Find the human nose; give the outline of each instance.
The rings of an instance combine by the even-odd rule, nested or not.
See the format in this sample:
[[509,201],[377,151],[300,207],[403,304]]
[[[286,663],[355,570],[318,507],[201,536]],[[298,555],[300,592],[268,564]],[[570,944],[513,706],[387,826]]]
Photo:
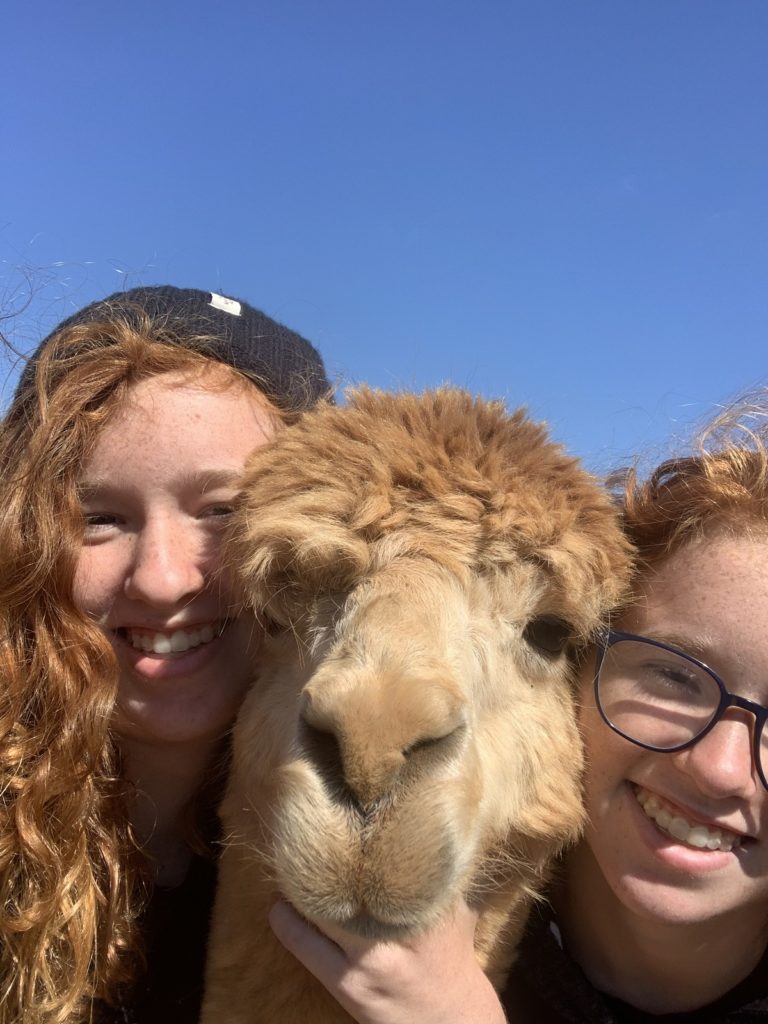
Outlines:
[[133,555],[125,583],[125,594],[129,598],[159,607],[175,607],[188,601],[205,587],[207,580],[206,552],[194,532],[167,516],[147,522],[135,538]]
[[710,796],[720,798],[732,796],[747,797],[752,796],[759,785],[753,751],[753,729],[757,727],[752,715],[740,709],[731,709],[709,732],[690,748],[674,755],[680,768],[693,779],[700,790]]

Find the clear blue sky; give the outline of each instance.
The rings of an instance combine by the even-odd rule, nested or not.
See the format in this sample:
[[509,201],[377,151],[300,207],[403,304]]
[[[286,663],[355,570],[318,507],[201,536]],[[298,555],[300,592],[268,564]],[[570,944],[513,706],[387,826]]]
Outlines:
[[32,0],[7,4],[3,17],[0,189],[0,308],[13,314],[4,329],[13,343],[27,348],[71,310],[120,287],[166,282],[218,291],[249,300],[314,340],[341,381],[421,388],[448,380],[528,408],[599,470],[660,442],[734,393],[768,378],[768,2],[762,0],[393,0],[386,5],[359,0],[216,1],[134,0],[128,5],[91,0]]

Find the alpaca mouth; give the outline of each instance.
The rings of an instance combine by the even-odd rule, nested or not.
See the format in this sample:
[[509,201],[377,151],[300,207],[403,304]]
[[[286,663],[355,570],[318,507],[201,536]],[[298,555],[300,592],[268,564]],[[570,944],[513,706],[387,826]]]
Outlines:
[[353,915],[336,923],[345,930],[357,936],[368,939],[385,941],[390,940],[394,941],[400,939],[411,932],[414,927],[404,923],[395,924],[385,921],[366,910],[362,909]]

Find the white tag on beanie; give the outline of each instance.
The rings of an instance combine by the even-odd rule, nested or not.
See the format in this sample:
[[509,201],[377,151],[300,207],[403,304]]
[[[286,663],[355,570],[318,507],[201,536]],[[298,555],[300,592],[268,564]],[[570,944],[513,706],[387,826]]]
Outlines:
[[218,309],[236,316],[241,316],[241,304],[237,301],[215,293],[211,293],[211,298],[210,305]]

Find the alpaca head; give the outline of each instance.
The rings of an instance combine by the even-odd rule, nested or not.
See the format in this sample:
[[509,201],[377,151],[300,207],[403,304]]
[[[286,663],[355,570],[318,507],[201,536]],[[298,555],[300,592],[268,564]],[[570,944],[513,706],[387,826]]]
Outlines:
[[462,893],[486,894],[513,879],[530,884],[521,866],[575,838],[582,821],[579,782],[582,763],[573,706],[573,657],[623,592],[630,557],[609,501],[592,479],[520,411],[510,417],[502,407],[446,388],[420,397],[359,391],[345,408],[327,406],[308,415],[255,457],[247,475],[244,501],[233,525],[231,550],[250,606],[271,624],[261,672],[244,704],[235,731],[233,782],[225,805],[247,834],[232,837],[268,859],[278,888],[309,918],[329,920],[370,934],[387,935],[427,927]]

